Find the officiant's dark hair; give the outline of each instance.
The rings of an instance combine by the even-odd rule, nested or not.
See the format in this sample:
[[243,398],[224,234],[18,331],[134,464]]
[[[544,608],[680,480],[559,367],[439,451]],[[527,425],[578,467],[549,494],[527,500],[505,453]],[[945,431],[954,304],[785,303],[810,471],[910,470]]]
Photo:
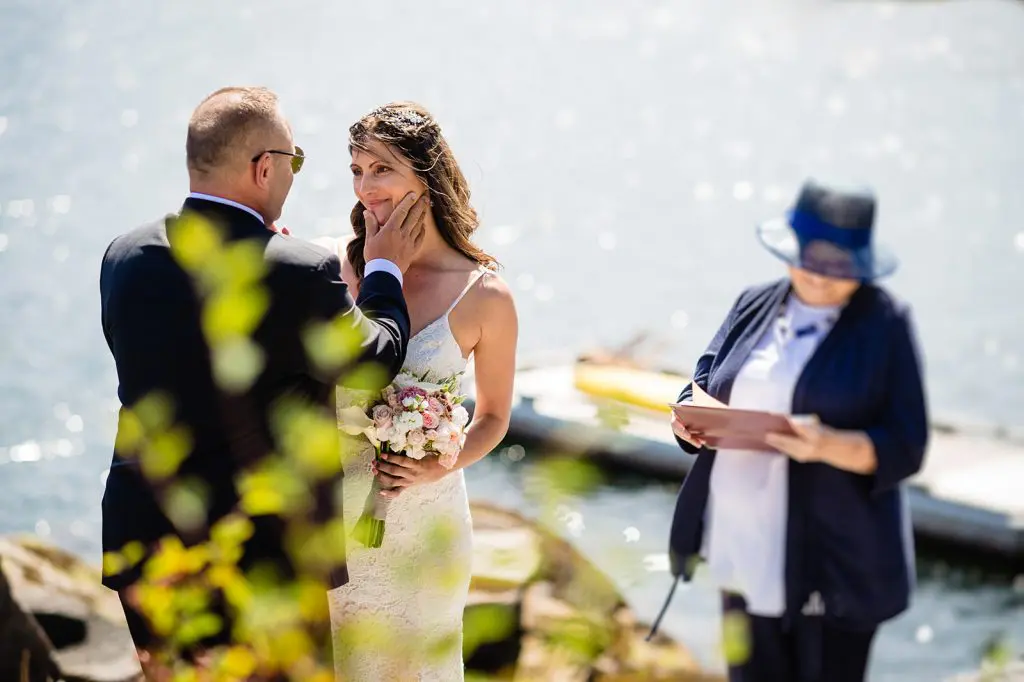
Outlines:
[[[188,170],[207,173],[228,161],[232,150],[237,150],[239,157],[251,155],[246,142],[252,134],[265,130],[271,130],[281,122],[277,95],[265,87],[224,87],[210,94],[197,106],[189,121],[186,143],[186,155]],[[210,101],[222,95],[238,95],[228,105],[212,105]]]
[[[440,234],[447,244],[471,260],[490,269],[498,267],[497,260],[472,242],[471,237],[479,226],[478,216],[471,204],[469,186],[439,126],[429,112],[418,103],[401,101],[390,103],[373,110],[350,127],[350,150],[359,149],[369,152],[365,145],[371,138],[390,147],[406,159],[427,187],[432,206],[431,211]],[[365,240],[364,205],[358,200],[350,215],[355,237],[347,245],[347,257],[358,277],[362,279],[365,263],[363,252]]]

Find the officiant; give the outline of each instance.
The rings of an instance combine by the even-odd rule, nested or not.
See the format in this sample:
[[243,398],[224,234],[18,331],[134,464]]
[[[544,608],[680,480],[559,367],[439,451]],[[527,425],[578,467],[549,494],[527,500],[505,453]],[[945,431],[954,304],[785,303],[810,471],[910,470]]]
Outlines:
[[[764,451],[714,450],[674,415],[672,428],[682,449],[698,456],[678,495],[670,541],[671,567],[676,579],[689,580],[701,561],[722,593],[723,616],[740,616],[751,644],[742,661],[730,661],[729,678],[732,682],[859,682],[865,678],[872,641],[880,624],[907,609],[916,569],[908,515],[900,484],[921,468],[929,434],[920,357],[908,308],[875,282],[896,270],[897,259],[873,240],[877,202],[872,191],[807,181],[786,217],[760,225],[756,233],[763,246],[786,265],[788,277],[743,291],[696,365],[693,381],[710,396],[732,407],[805,416],[790,434],[768,434]],[[680,403],[692,400],[692,384],[681,392]]]

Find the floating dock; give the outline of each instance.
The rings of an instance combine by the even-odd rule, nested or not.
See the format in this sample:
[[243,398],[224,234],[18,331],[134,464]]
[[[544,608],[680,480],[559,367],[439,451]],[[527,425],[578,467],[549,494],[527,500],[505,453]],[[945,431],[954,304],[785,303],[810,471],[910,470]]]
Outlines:
[[[683,480],[695,458],[679,449],[670,429],[667,403],[674,400],[688,378],[624,367],[564,363],[521,368],[516,374],[516,387],[509,438],[543,444],[548,451],[591,458],[596,461],[667,479]],[[1024,443],[1007,439],[977,435],[936,427],[932,432],[923,470],[907,482],[906,489],[915,533],[924,538],[997,556],[1016,564],[1024,560]],[[463,386],[471,390],[474,382],[468,377]]]

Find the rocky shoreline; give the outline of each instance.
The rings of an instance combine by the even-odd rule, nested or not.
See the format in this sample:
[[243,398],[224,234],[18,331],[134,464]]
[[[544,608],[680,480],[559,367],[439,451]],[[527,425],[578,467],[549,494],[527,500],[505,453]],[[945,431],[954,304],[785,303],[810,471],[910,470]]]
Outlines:
[[[725,682],[721,674],[702,670],[690,651],[664,634],[646,642],[647,625],[639,621],[609,579],[565,541],[518,514],[488,504],[473,503],[475,543],[471,591],[465,614],[467,679],[518,682]],[[0,680],[22,682],[139,682],[141,677],[117,598],[99,584],[98,570],[73,555],[29,537],[0,539]],[[950,677],[947,682],[1024,682],[1024,661],[1018,661],[1001,670],[987,670]]]
[[[466,613],[467,671],[482,679],[522,682],[621,682],[638,681],[721,682],[722,676],[704,672],[686,649],[663,634],[646,643],[647,626],[639,622],[609,579],[564,541],[517,514],[488,504],[473,504],[475,544],[472,586]],[[0,539],[0,680],[32,682],[63,679],[69,682],[134,682],[141,677],[116,596],[99,585],[98,571],[75,556],[31,538]]]

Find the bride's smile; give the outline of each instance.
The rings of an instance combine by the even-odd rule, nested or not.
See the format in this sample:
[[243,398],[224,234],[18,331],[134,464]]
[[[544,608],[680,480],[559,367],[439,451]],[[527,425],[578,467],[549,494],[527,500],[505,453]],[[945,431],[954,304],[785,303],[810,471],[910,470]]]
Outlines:
[[379,224],[384,224],[403,197],[410,192],[419,195],[428,189],[407,160],[402,158],[387,145],[372,139],[366,142],[366,149],[353,148],[351,168],[353,176],[353,188],[357,198],[364,207],[372,212]]

